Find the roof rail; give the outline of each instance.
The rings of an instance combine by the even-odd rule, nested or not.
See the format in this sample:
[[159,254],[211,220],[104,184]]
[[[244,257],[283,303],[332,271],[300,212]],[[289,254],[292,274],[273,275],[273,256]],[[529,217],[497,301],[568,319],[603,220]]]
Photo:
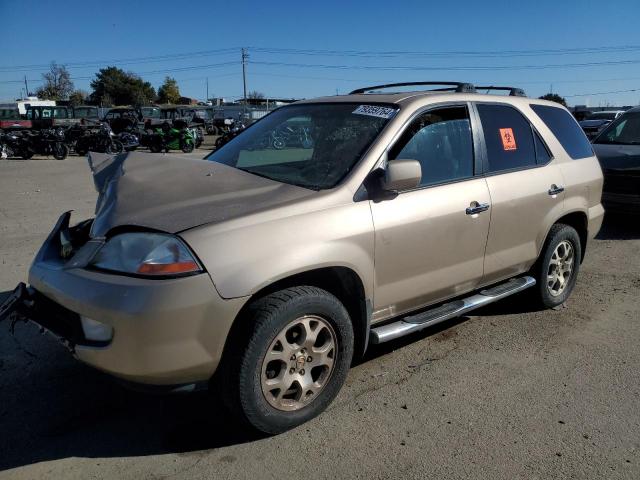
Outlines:
[[448,88],[436,89],[436,91],[453,91],[461,93],[475,93],[475,88],[471,83],[457,82],[448,82],[429,81],[425,82],[408,82],[379,85],[357,89],[350,92],[350,94],[362,94],[374,90],[396,87],[415,86],[435,85],[446,86],[450,86],[453,88]]
[[477,86],[476,89],[480,91],[481,90],[490,90],[509,91],[509,96],[527,97],[527,96],[523,89],[518,88],[514,87],[502,86]]

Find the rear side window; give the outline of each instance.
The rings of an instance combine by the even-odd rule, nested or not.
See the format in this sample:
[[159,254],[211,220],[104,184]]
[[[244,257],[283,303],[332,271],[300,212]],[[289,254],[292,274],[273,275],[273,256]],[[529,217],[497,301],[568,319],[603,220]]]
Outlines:
[[593,156],[594,154],[590,143],[582,130],[569,112],[561,108],[551,106],[531,104],[530,106],[552,132],[572,159],[579,159]]
[[536,157],[536,161],[538,165],[543,165],[547,163],[552,159],[551,155],[537,132],[534,133],[535,141]]
[[509,105],[485,104],[478,104],[477,106],[483,129],[488,159],[490,173],[534,166],[537,164],[533,133],[530,123],[519,111]]

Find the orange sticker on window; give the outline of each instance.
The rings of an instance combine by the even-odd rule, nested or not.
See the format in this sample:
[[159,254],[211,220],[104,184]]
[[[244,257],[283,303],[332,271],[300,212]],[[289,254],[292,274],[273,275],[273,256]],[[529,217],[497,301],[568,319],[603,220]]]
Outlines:
[[517,148],[515,138],[513,133],[512,128],[501,128],[499,129],[502,141],[504,151],[516,150]]

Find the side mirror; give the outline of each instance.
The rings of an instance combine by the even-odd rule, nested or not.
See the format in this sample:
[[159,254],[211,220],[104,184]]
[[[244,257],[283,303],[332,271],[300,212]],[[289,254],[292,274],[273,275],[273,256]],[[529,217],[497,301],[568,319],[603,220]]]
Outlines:
[[384,176],[382,180],[382,188],[386,191],[393,191],[413,189],[420,185],[422,175],[420,163],[416,160],[404,159],[398,159],[387,162]]

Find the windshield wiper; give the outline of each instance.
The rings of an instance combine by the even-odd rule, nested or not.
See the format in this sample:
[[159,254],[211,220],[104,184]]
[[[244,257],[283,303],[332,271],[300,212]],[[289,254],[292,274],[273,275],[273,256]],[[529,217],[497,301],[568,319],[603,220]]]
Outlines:
[[245,172],[264,178],[281,183],[284,183],[315,191],[319,191],[320,187],[315,185],[305,184],[297,182],[291,181],[293,180],[287,179],[275,178],[248,168],[236,167],[238,169]]

